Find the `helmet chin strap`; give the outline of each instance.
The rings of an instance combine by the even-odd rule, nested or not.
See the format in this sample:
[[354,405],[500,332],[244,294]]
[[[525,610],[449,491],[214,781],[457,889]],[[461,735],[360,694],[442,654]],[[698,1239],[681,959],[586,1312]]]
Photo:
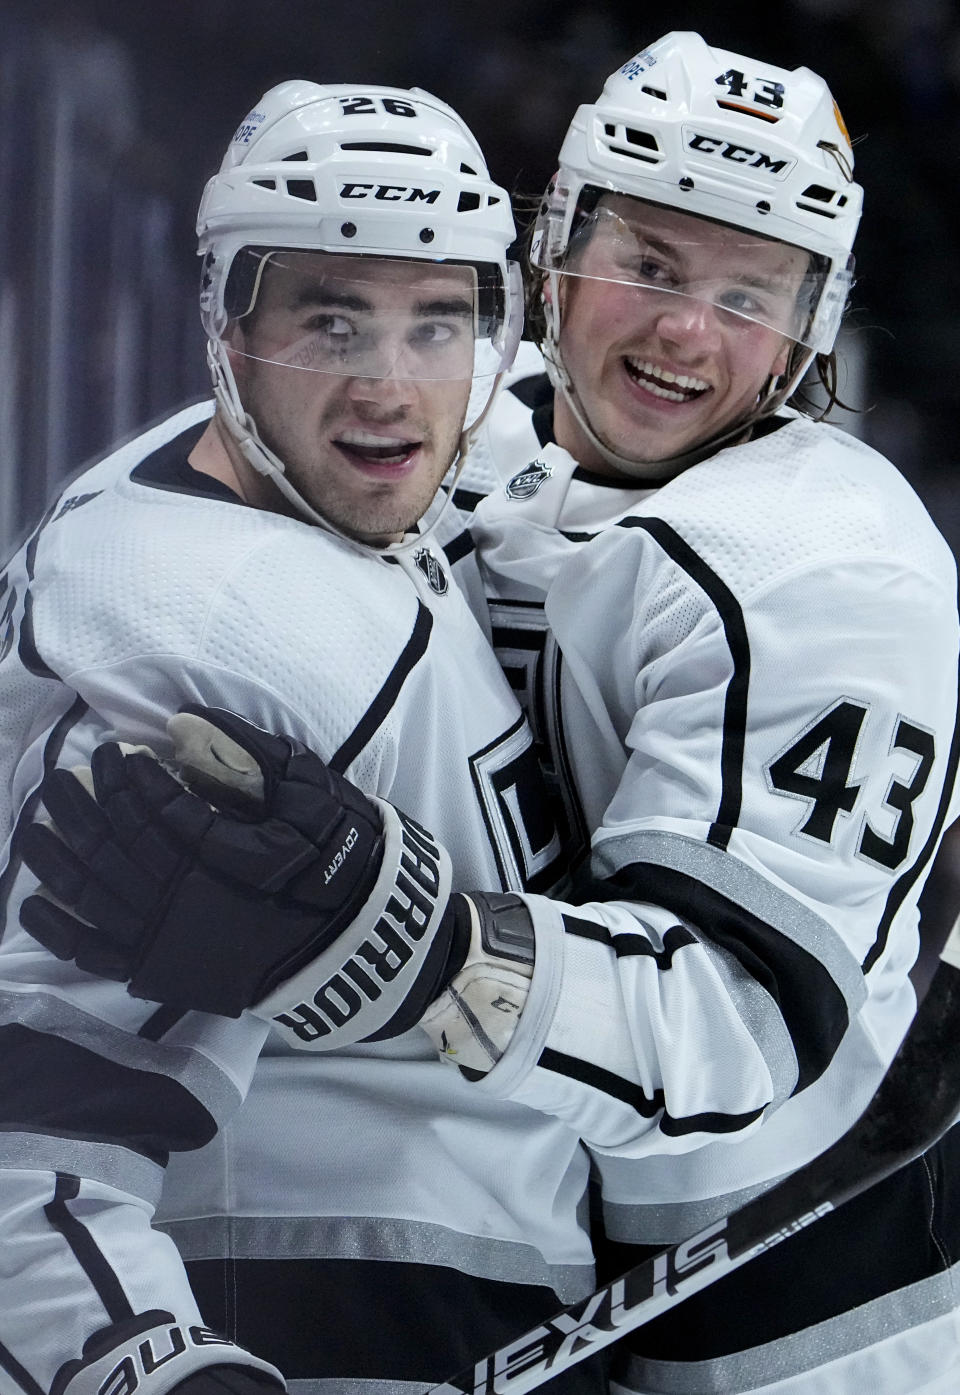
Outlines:
[[357,548],[381,556],[393,556],[421,547],[436,529],[450,502],[465,465],[466,453],[475,433],[484,420],[494,398],[499,377],[481,414],[461,435],[456,456],[451,464],[453,475],[441,506],[423,530],[406,536],[400,541],[379,547],[352,536],[339,528],[310,505],[287,477],[285,464],[260,438],[255,422],[243,407],[232,369],[220,341],[210,340],[207,347],[207,359],[212,379],[214,397],[225,427],[244,460],[258,473],[271,481],[301,517],[333,536]]
[[549,274],[553,299],[543,299],[547,335],[540,347],[551,384],[563,398],[580,428],[600,457],[617,472],[641,483],[658,484],[668,481],[687,468],[706,459],[723,446],[748,435],[759,421],[773,414],[795,390],[813,356],[812,351],[801,357],[799,364],[787,379],[771,377],[758,397],[756,404],[746,415],[715,435],[685,451],[651,461],[643,461],[617,453],[601,439],[591,424],[578,398],[570,375],[564,364],[559,344],[559,277],[555,271]]

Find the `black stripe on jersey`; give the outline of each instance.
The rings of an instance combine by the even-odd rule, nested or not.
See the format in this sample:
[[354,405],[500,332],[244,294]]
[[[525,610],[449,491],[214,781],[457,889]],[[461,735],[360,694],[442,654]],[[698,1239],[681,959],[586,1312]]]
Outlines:
[[374,700],[353,731],[329,762],[330,767],[342,774],[375,734],[398,699],[406,679],[426,652],[433,624],[433,615],[422,603],[418,603],[418,614],[410,639]]
[[[188,1260],[186,1270],[206,1324],[281,1369],[287,1379],[350,1380],[411,1381],[429,1387],[444,1380],[555,1313],[561,1302],[551,1287],[484,1279],[444,1266],[380,1260],[344,1259],[282,1260],[264,1259]],[[544,1391],[567,1395],[596,1395],[604,1389],[594,1357],[542,1386]]]
[[617,527],[642,529],[650,534],[673,561],[684,570],[708,597],[716,609],[725,633],[733,667],[725,698],[721,751],[721,796],[716,818],[707,834],[707,841],[724,850],[740,817],[742,802],[742,780],[751,658],[745,622],[740,604],[726,584],[670,525],[658,518],[627,517],[618,522]]
[[960,678],[958,678],[958,706],[942,791],[936,815],[928,837],[916,860],[896,881],[889,892],[875,941],[862,963],[863,973],[868,973],[884,951],[892,923],[908,894],[932,857],[944,824],[953,792],[960,760]]
[[[451,567],[477,549],[475,541],[469,530],[465,530],[460,534],[442,547],[443,551]],[[476,496],[477,500],[484,496]]]
[[24,667],[33,675],[59,681],[59,675],[53,672],[41,657],[36,646],[32,614],[33,600],[29,585],[34,579],[36,555],[42,533],[54,515],[56,505],[52,505],[47,511],[27,544],[24,556],[27,579],[27,587],[23,605],[23,616],[21,624],[18,648],[19,657]]
[[[944,1272],[960,1260],[960,1189],[948,1182],[960,1174],[960,1127],[955,1127],[925,1155],[776,1246],[625,1337],[618,1346],[651,1359],[685,1363],[709,1360],[752,1349],[835,1318],[856,1331],[856,1309],[889,1295],[898,1308],[915,1300],[907,1287]],[[606,1242],[595,1232],[593,1242],[598,1252],[598,1280],[607,1281],[656,1252],[654,1248]],[[769,1366],[750,1365],[750,1377],[767,1381],[784,1374],[773,1351]]]
[[15,1023],[0,1025],[0,1130],[33,1133],[112,1144],[127,1148],[165,1167],[171,1151],[190,1151],[201,1147],[216,1135],[217,1125],[205,1106],[174,1078],[112,1061],[77,1043]]
[[[12,884],[22,865],[22,859],[18,851],[22,828],[34,820],[40,803],[39,787],[25,802],[19,813],[11,838],[9,862],[0,875],[0,940],[6,920],[6,908]],[[44,745],[43,764],[45,776],[55,767],[67,737],[72,729],[84,716],[88,710],[88,704],[78,696],[71,707],[52,728]]]
[[591,899],[627,899],[651,901],[697,927],[702,937],[730,953],[778,1004],[799,1062],[795,1094],[816,1080],[829,1065],[850,1022],[845,997],[824,963],[782,931],[690,875],[655,863],[630,864],[603,882],[589,884]]
[[112,1323],[117,1323],[134,1316],[133,1310],[113,1270],[87,1228],[72,1214],[67,1203],[77,1197],[80,1187],[79,1177],[58,1173],[54,1199],[43,1208],[52,1227],[64,1237],[77,1262],[92,1284]]
[[26,1395],[47,1395],[43,1389],[16,1359],[8,1349],[0,1341],[0,1369],[8,1375]]
[[672,927],[663,935],[663,949],[657,949],[650,939],[640,933],[611,933],[607,927],[597,922],[583,920],[566,914],[562,918],[565,932],[607,945],[618,957],[645,956],[653,958],[660,970],[671,969],[674,954],[685,946],[698,943],[696,937],[684,927],[679,925]]
[[459,488],[455,488],[452,497],[452,501],[457,508],[466,513],[473,513],[485,496],[483,493]]
[[[572,768],[563,718],[563,680],[564,654],[554,634],[555,658],[552,673],[547,668],[548,627],[545,623],[525,626],[520,618],[524,612],[544,617],[543,601],[520,599],[500,599],[491,603],[492,644],[503,672],[526,715],[532,731],[539,761],[545,774],[554,809],[554,817],[563,847],[563,855],[571,872],[582,858],[589,844],[589,831]],[[535,657],[536,670],[533,683],[528,686],[526,670],[510,664],[506,654],[510,649],[527,651]]]
[[182,493],[247,506],[241,496],[223,482],[204,472],[194,469],[187,459],[213,418],[205,418],[163,444],[137,464],[130,472],[130,479],[137,484],[169,492]]
[[675,1118],[666,1111],[664,1091],[658,1088],[651,1097],[646,1095],[642,1087],[594,1064],[547,1047],[538,1060],[539,1066],[592,1087],[613,1098],[617,1098],[644,1118],[651,1118],[663,1111],[657,1127],[667,1136],[683,1136],[697,1132],[728,1134],[745,1128],[762,1115],[763,1107],[738,1115],[711,1112]]
[[524,405],[531,410],[531,424],[541,447],[555,442],[553,417],[554,407],[554,392],[546,372],[518,380],[509,387],[508,391]]

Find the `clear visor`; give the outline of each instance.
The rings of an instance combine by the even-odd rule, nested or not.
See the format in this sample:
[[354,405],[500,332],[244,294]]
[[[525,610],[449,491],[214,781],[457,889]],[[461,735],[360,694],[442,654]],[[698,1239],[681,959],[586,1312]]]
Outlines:
[[509,267],[519,284],[505,286],[499,267],[312,252],[243,248],[233,261],[227,288],[227,323],[216,335],[232,353],[245,358],[307,372],[372,379],[393,377],[421,381],[466,381],[496,377],[512,362],[522,325],[518,267]]
[[[578,217],[568,244],[561,247],[557,219],[544,219],[534,238],[530,257],[534,265],[545,271],[608,282],[643,293],[645,308],[656,298],[657,307],[674,312],[693,305],[711,307],[725,327],[737,333],[758,325],[817,350],[824,330],[817,313],[827,280],[822,261],[803,248],[626,196],[607,196],[594,210]],[[831,287],[841,310],[847,288]]]

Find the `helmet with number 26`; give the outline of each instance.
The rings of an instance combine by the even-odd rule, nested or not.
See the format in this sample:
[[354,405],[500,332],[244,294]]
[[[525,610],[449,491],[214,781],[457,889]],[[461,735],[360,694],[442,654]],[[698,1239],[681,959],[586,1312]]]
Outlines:
[[216,399],[223,421],[246,460],[275,483],[303,516],[327,526],[286,477],[284,464],[259,436],[256,423],[244,410],[231,364],[231,329],[253,311],[265,270],[299,287],[305,266],[322,253],[324,293],[331,305],[346,305],[369,270],[381,294],[394,266],[398,288],[427,267],[436,320],[411,331],[400,310],[358,323],[328,315],[319,330],[299,329],[295,337],[271,347],[269,361],[296,370],[362,378],[455,379],[471,383],[460,449],[490,403],[500,374],[511,364],[522,329],[523,301],[519,267],[505,256],[515,234],[508,194],[491,180],[477,142],[455,111],[427,92],[378,86],[322,85],[294,79],[269,90],[236,130],[218,173],[206,185],[198,215],[199,254],[203,257],[201,308]]
[[553,381],[600,453],[613,465],[628,463],[598,439],[585,415],[560,353],[559,275],[599,275],[580,260],[585,244],[600,231],[612,250],[599,277],[642,286],[646,262],[630,217],[623,218],[624,202],[603,195],[624,195],[639,210],[652,204],[682,213],[685,236],[695,236],[696,219],[736,232],[746,253],[760,242],[782,243],[810,254],[786,327],[775,296],[733,296],[721,277],[685,280],[681,267],[669,281],[670,292],[711,302],[724,311],[776,327],[795,343],[783,373],[768,382],[750,413],[705,446],[712,448],[781,404],[795,388],[814,356],[831,354],[853,278],[852,247],[862,207],[862,189],[854,182],[851,143],[839,111],[824,81],[806,67],[789,71],[710,46],[696,33],[675,32],[643,50],[609,78],[596,104],[580,106],[562,144],[558,171],[543,200],[531,243],[531,260],[552,287],[545,296],[546,330],[543,347]]

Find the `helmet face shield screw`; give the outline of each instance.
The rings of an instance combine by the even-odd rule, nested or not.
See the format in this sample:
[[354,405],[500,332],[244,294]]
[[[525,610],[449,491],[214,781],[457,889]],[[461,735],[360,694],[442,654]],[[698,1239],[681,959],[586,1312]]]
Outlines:
[[356,236],[357,230],[356,225],[351,222],[345,222],[341,227],[341,233],[344,238],[352,238]]
[[431,243],[434,239],[435,235],[434,230],[430,228],[425,228],[420,231],[419,236],[421,242],[427,244]]

